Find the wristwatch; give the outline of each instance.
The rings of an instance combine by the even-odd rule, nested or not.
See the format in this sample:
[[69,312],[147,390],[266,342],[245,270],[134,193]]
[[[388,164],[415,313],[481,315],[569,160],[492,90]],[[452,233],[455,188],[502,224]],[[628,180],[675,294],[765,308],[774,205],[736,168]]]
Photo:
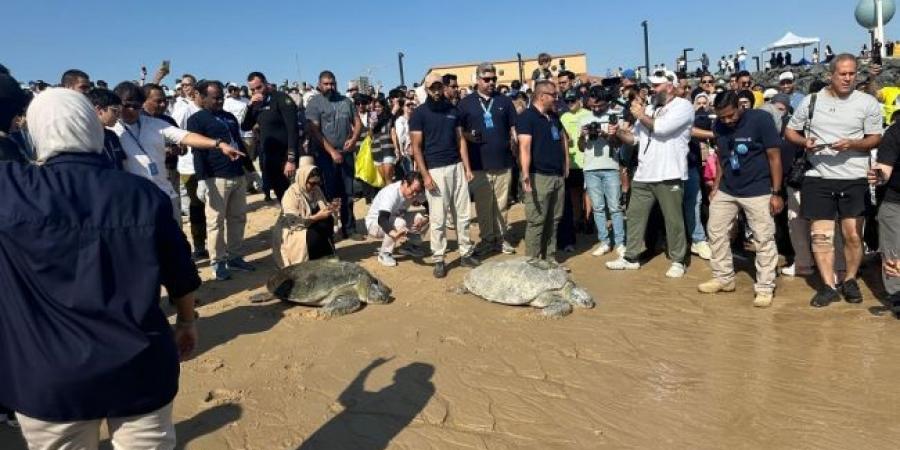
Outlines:
[[214,148],[217,149],[219,149],[220,145],[224,142],[223,141],[222,139],[216,139],[214,144]]
[[782,191],[779,189],[773,189],[775,188],[771,189],[771,195],[781,195]]
[[184,328],[189,327],[194,325],[196,321],[199,317],[199,313],[195,309],[193,319],[189,320],[183,320],[176,315],[176,328]]

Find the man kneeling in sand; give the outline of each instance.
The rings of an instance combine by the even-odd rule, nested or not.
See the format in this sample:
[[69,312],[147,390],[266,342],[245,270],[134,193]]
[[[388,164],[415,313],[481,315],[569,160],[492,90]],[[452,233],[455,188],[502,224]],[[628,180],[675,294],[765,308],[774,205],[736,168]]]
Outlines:
[[[399,253],[416,258],[424,257],[424,252],[420,249],[411,245],[402,245],[407,241],[409,234],[419,234],[428,228],[428,219],[420,213],[411,214],[408,210],[411,205],[417,201],[423,192],[423,178],[418,172],[409,172],[402,181],[395,182],[381,189],[374,199],[366,216],[365,223],[369,236],[383,240],[379,251],[378,260],[382,265],[390,267],[396,266],[397,262],[393,257],[393,250],[400,245]],[[412,221],[412,227],[407,226]]]

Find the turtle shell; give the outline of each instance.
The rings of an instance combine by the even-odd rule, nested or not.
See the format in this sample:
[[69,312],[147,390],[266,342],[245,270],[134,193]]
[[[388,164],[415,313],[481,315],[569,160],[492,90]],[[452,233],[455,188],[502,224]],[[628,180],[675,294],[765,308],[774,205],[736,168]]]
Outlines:
[[527,305],[543,292],[562,289],[568,281],[568,276],[565,270],[554,264],[525,257],[517,257],[504,260],[485,262],[468,273],[464,280],[464,287],[471,293],[490,301],[510,305]]
[[298,263],[281,269],[268,280],[267,285],[268,291],[275,297],[285,301],[309,305],[319,305],[334,290],[356,284],[360,276],[366,276],[370,281],[374,278],[363,268],[357,264],[350,262],[326,259]]

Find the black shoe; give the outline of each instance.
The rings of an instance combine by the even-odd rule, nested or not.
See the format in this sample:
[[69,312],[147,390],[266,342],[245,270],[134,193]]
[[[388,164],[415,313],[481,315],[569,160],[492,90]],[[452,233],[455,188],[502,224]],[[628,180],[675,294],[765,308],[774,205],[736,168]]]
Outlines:
[[863,299],[861,292],[856,279],[850,279],[844,281],[840,287],[840,291],[846,302],[856,304],[861,303]]
[[209,259],[210,255],[206,249],[197,249],[199,250],[195,250],[192,254],[192,258],[195,262],[198,261]]
[[473,256],[463,256],[460,262],[462,266],[472,268],[477,267],[480,265],[480,261],[476,258]]
[[887,299],[890,306],[891,311],[897,319],[900,319],[900,293],[896,293]]
[[840,300],[840,296],[837,290],[833,288],[826,286],[817,292],[809,304],[814,307],[823,307],[827,306],[833,302]]
[[446,270],[445,263],[443,262],[438,262],[434,264],[433,275],[436,278],[442,278],[446,277]]

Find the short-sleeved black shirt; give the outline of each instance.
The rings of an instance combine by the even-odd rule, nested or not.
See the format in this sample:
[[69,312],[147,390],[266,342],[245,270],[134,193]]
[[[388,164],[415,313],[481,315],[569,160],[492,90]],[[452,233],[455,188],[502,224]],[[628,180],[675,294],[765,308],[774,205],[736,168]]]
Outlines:
[[896,123],[887,129],[879,146],[877,154],[877,161],[882,164],[890,165],[894,168],[891,176],[886,185],[887,189],[885,201],[893,203],[900,203],[900,166],[900,135],[900,129]]
[[[510,150],[511,135],[510,130],[516,123],[516,112],[512,101],[506,96],[495,93],[488,101],[476,93],[463,98],[458,105],[461,126],[465,132],[477,131],[483,142],[477,143],[468,142],[468,152],[472,170],[497,170],[508,169],[513,166],[513,156]],[[485,111],[489,111],[491,118],[490,123],[485,117]],[[493,125],[487,129],[487,124]]]
[[456,132],[456,128],[460,125],[458,108],[454,107],[443,110],[438,108],[434,109],[427,103],[415,109],[410,120],[410,132],[422,132],[422,150],[427,168],[432,169],[456,164],[461,161]]
[[547,116],[538,111],[535,107],[531,106],[520,114],[517,119],[517,132],[520,136],[525,135],[530,135],[532,139],[531,144],[531,161],[530,172],[545,175],[552,175],[563,176],[565,160],[568,156],[568,150],[562,147],[563,126],[556,115],[552,113]]
[[[204,109],[192,114],[186,123],[188,131],[195,132],[213,139],[219,139],[241,149],[243,145],[240,134],[238,122],[234,115],[225,111],[212,112]],[[244,175],[243,163],[240,159],[233,161],[218,149],[194,149],[193,154],[195,170],[198,179],[219,178],[235,178]]]
[[[723,169],[722,179],[719,189],[728,194],[737,197],[753,197],[769,194],[771,190],[771,175],[766,149],[780,148],[781,140],[779,132],[769,114],[761,110],[746,110],[733,128],[716,121],[714,129],[718,146],[718,153]],[[736,159],[733,166],[732,156]]]

